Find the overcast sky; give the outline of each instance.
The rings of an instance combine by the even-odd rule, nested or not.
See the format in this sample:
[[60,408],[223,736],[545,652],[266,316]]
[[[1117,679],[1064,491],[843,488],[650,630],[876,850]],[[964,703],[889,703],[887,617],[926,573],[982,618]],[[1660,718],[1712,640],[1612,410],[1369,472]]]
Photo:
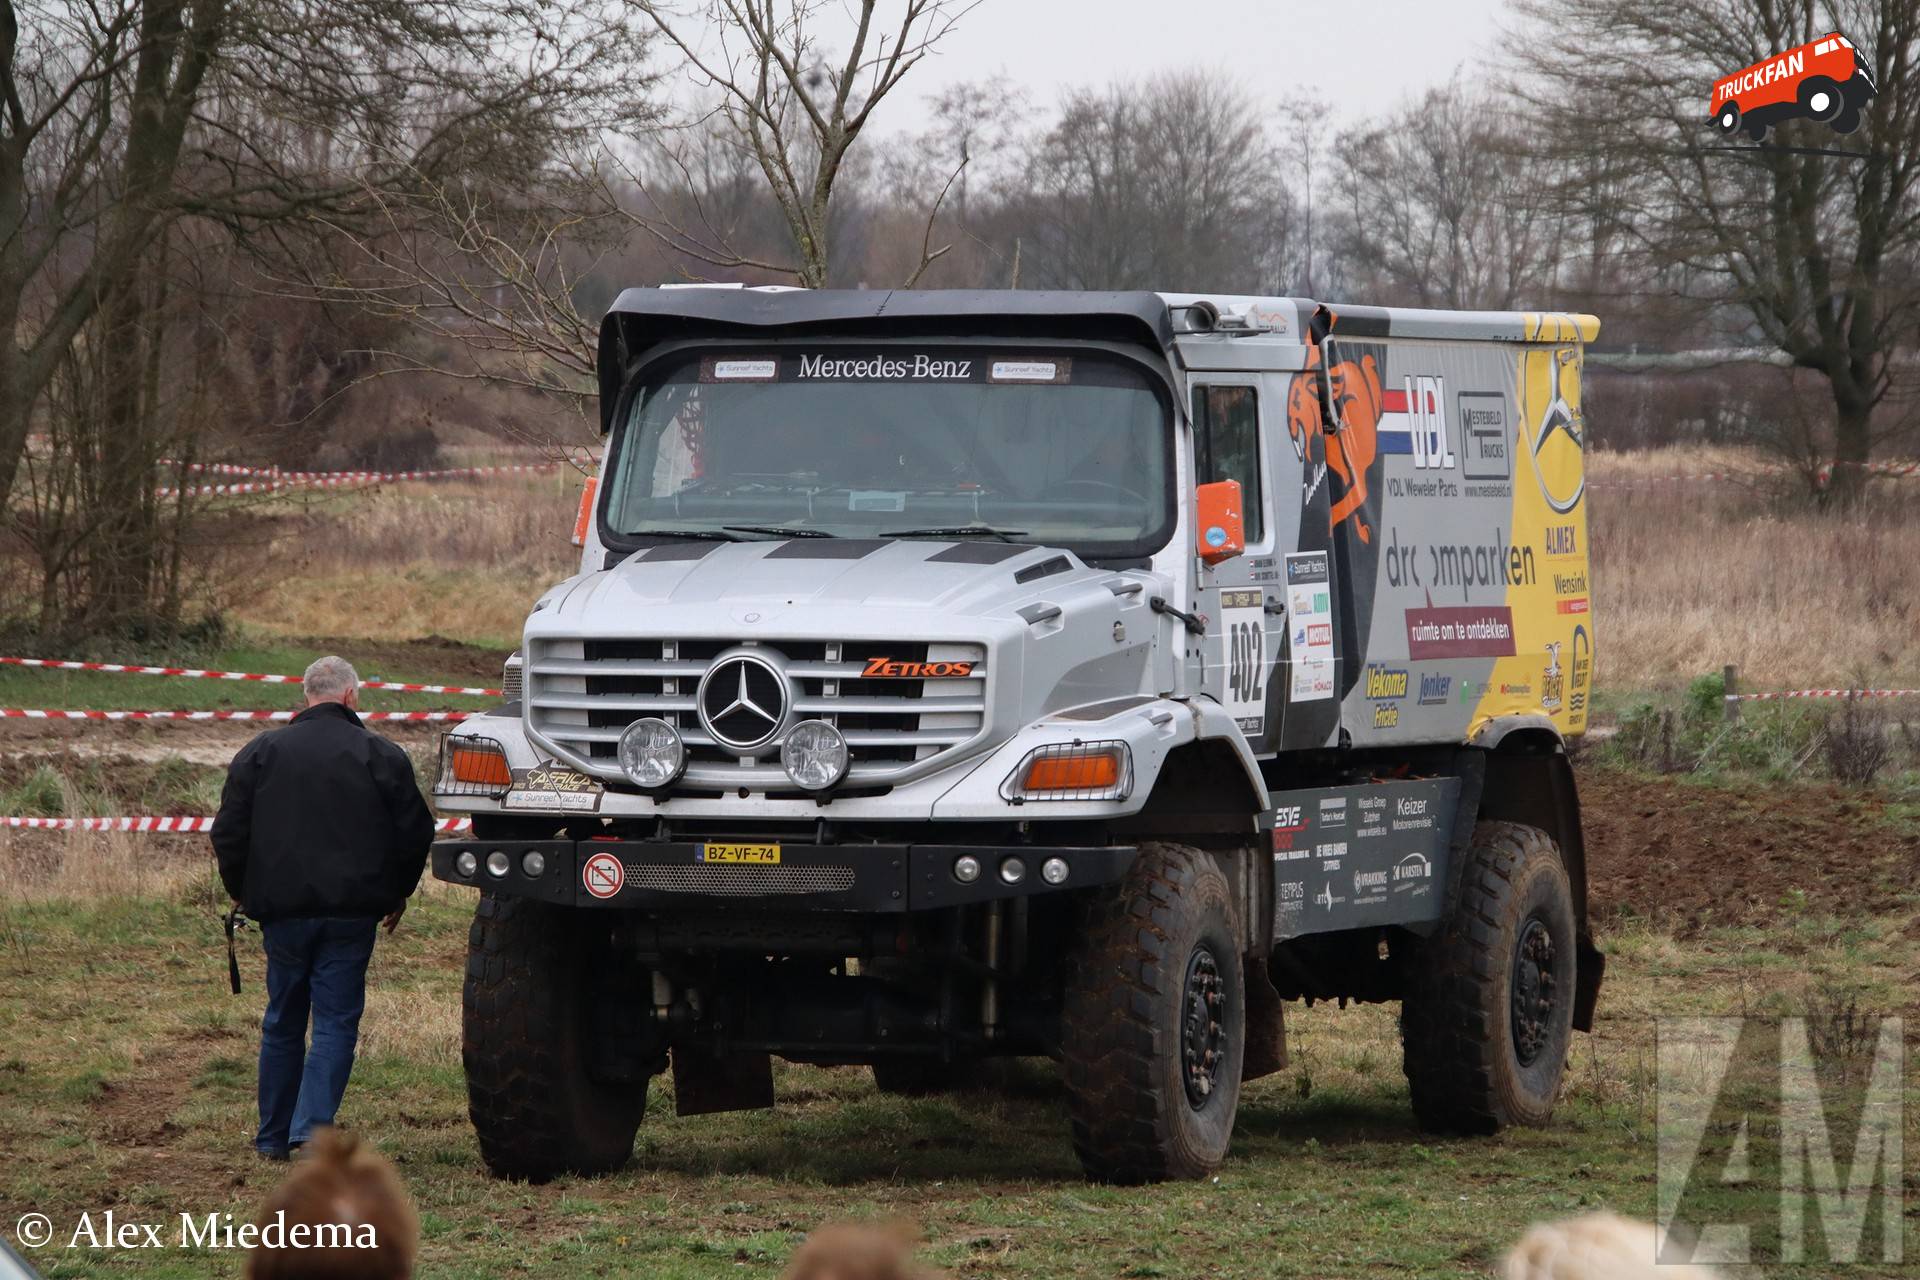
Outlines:
[[1002,71],[1026,88],[1043,112],[1056,105],[1062,89],[1172,69],[1203,68],[1233,78],[1258,95],[1269,91],[1277,99],[1297,90],[1315,92],[1342,120],[1377,113],[1477,62],[1496,53],[1506,6],[1499,0],[1179,0],[985,0],[876,114],[875,125],[885,131],[927,127],[926,95],[953,81],[982,79]]

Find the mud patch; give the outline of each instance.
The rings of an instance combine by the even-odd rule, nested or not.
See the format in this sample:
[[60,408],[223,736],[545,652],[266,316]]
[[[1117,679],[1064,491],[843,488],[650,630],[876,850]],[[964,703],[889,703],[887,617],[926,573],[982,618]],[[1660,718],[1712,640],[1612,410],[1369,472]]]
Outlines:
[[1592,914],[1603,924],[1631,916],[1684,936],[1712,927],[1765,923],[1807,913],[1860,918],[1912,912],[1912,870],[1920,853],[1920,839],[1904,836],[1885,820],[1886,801],[1875,794],[1831,784],[1711,786],[1595,768],[1579,770]]

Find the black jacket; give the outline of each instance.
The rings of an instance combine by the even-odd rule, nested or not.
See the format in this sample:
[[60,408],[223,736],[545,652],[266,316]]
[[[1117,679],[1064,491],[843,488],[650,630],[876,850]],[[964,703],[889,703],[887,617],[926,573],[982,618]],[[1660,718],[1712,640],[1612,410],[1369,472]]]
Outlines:
[[409,757],[400,747],[363,727],[357,715],[338,703],[320,703],[301,712],[287,727],[257,736],[233,759],[211,836],[223,882],[248,916],[260,922],[299,917],[385,915],[400,907],[418,885],[434,832],[434,821],[418,789]]

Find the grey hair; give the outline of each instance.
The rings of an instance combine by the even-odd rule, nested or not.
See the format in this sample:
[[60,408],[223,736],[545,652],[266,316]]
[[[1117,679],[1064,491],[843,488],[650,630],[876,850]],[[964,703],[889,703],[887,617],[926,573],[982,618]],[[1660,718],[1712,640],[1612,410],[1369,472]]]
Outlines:
[[344,658],[329,655],[318,659],[306,669],[303,679],[303,688],[307,702],[339,701],[359,686],[359,678],[354,668]]

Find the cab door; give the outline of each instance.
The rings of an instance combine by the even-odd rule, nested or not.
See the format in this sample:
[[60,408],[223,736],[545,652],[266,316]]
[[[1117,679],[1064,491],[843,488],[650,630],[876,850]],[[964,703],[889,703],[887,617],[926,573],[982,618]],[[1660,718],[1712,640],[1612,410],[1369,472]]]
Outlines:
[[1284,409],[1284,397],[1272,393],[1279,382],[1258,375],[1196,374],[1191,382],[1189,408],[1193,430],[1196,483],[1236,480],[1241,487],[1245,534],[1245,553],[1200,571],[1198,608],[1210,620],[1203,641],[1202,691],[1230,711],[1255,752],[1270,752],[1276,730],[1271,689],[1284,627],[1284,595],[1274,563],[1277,538],[1273,477],[1275,464],[1268,447]]

